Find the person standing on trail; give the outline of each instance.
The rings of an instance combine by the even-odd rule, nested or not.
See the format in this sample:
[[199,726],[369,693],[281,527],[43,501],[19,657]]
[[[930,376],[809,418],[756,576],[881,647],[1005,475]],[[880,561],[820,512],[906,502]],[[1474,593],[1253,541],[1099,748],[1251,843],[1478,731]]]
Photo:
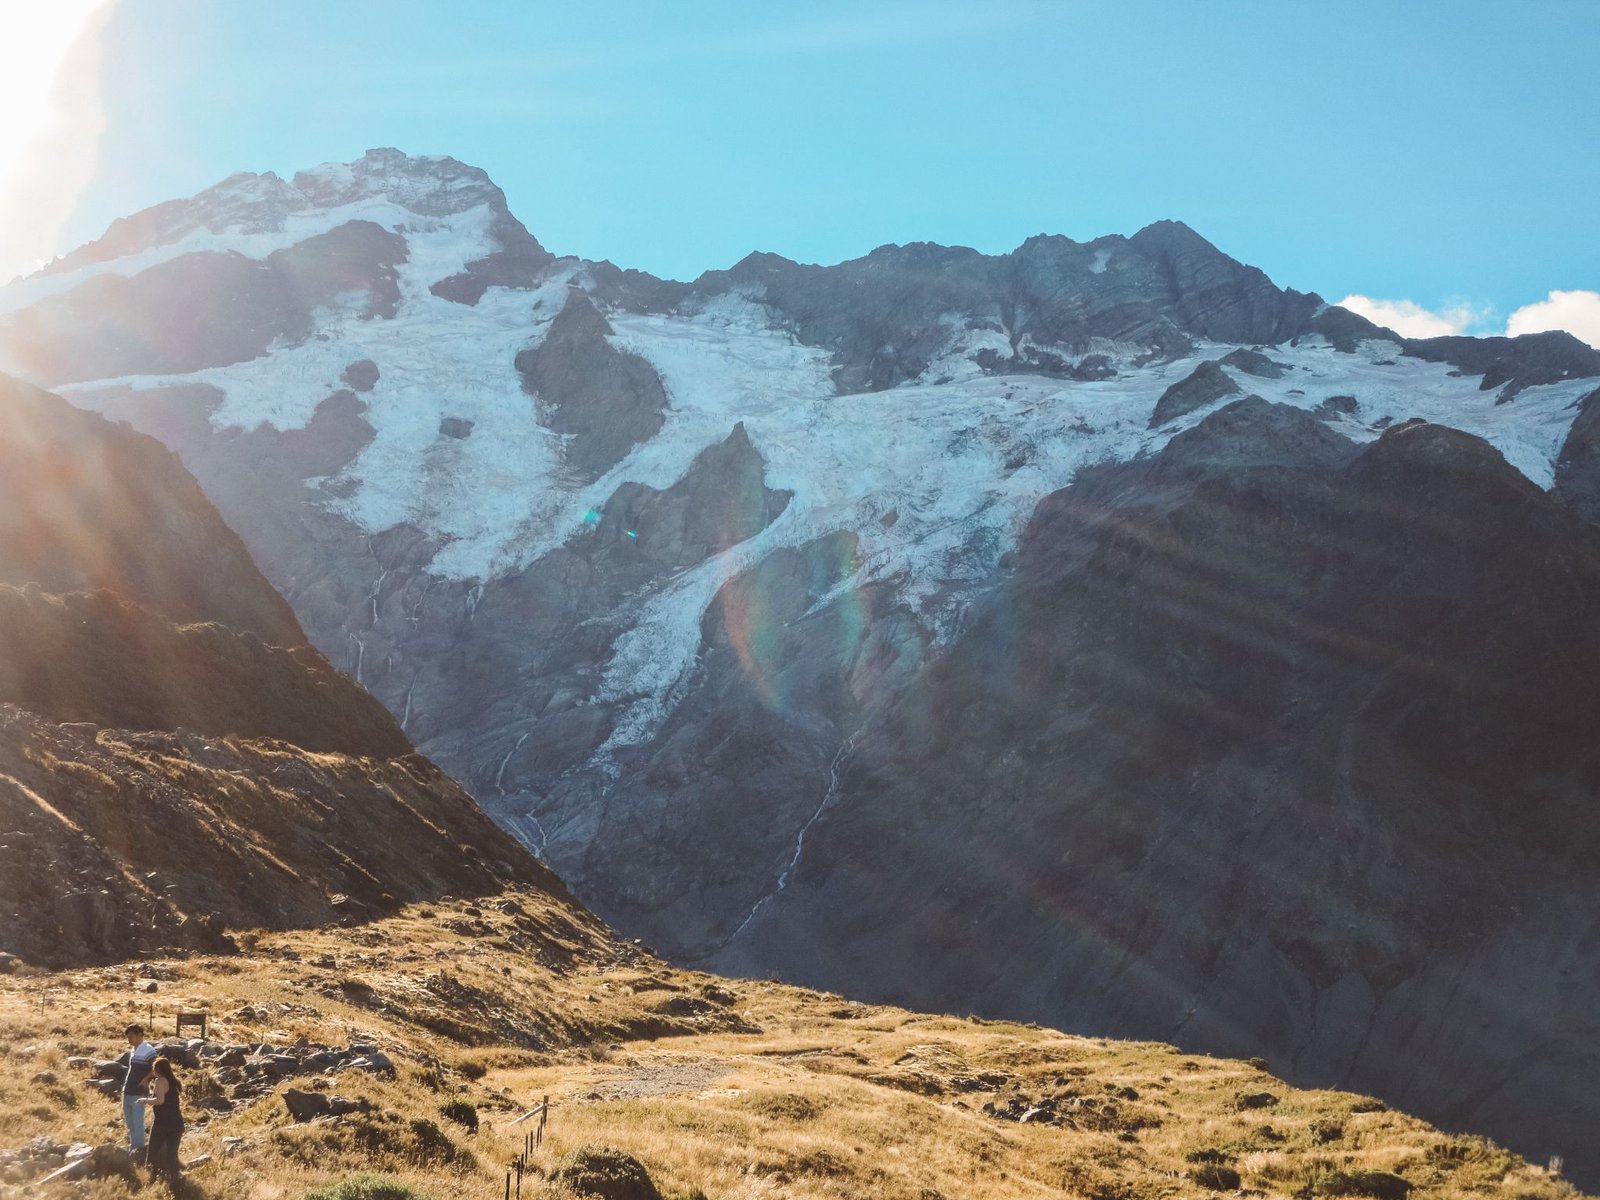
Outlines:
[[122,1089],[122,1102],[124,1119],[128,1128],[130,1149],[136,1157],[141,1156],[146,1149],[145,1122],[145,1107],[140,1100],[146,1096],[145,1084],[158,1054],[156,1048],[145,1039],[145,1031],[141,1025],[129,1024],[124,1031],[130,1046],[128,1067]]
[[140,1101],[153,1110],[153,1122],[147,1158],[153,1178],[164,1177],[170,1187],[176,1188],[180,1176],[179,1145],[184,1129],[180,1103],[181,1086],[168,1059],[161,1056],[154,1059],[150,1075],[150,1095]]

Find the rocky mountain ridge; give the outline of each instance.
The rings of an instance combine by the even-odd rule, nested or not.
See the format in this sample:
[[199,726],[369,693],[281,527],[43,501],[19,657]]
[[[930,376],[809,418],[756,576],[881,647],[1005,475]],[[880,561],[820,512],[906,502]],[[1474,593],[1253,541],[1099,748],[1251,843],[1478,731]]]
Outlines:
[[69,966],[173,949],[225,951],[230,928],[281,928],[370,919],[410,901],[449,893],[483,895],[515,884],[542,888],[561,903],[572,903],[560,881],[492,823],[456,784],[415,751],[390,714],[307,643],[290,611],[173,455],[154,440],[73,408],[57,397],[0,376],[0,798],[0,911],[6,930],[0,950],[37,966]]

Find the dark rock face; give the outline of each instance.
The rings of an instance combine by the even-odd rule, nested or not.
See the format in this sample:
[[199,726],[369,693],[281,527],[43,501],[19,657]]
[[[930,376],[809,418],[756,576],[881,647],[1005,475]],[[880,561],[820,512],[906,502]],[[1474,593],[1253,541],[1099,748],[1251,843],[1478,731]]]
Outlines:
[[1405,353],[1432,362],[1446,362],[1458,366],[1465,375],[1482,375],[1481,390],[1502,389],[1501,402],[1512,400],[1524,387],[1558,382],[1567,379],[1600,375],[1600,352],[1565,332],[1556,331],[1508,337],[1447,337],[1405,340]]
[[1386,328],[1378,326],[1366,318],[1339,306],[1329,305],[1316,313],[1309,323],[1309,332],[1321,335],[1337,350],[1343,353],[1354,353],[1360,342],[1374,339],[1391,341],[1398,345],[1405,340]]
[[887,587],[867,588],[834,605],[819,603],[856,569],[856,538],[842,532],[796,547],[779,548],[722,588],[702,624],[702,664],[697,682],[650,744],[617,755],[625,786],[591,800],[598,820],[578,868],[590,882],[596,904],[682,956],[704,958],[726,942],[795,856],[795,834],[828,802],[839,751],[869,707],[906,682],[927,647],[928,637]]
[[1238,394],[1242,389],[1215,361],[1208,360],[1198,365],[1188,376],[1167,388],[1160,397],[1149,421],[1149,427],[1153,429],[1231,394]]
[[1580,403],[1579,413],[1570,430],[1557,460],[1555,474],[1555,495],[1589,521],[1600,524],[1600,389],[1585,397]]
[[[1407,423],[1360,451],[1310,415],[1247,399],[1222,410],[1151,459],[1093,469],[1038,508],[1015,568],[946,659],[924,669],[850,744],[837,800],[811,829],[794,875],[716,961],[735,961],[738,941],[761,941],[760,961],[805,982],[958,1011],[975,1009],[1273,1060],[1287,1077],[1368,1089],[1438,1120],[1483,1129],[1532,1153],[1565,1147],[1573,1173],[1600,1171],[1581,1134],[1598,1116],[1588,1082],[1600,1062],[1584,1013],[1600,977],[1600,956],[1572,931],[1588,920],[1600,837],[1600,681],[1584,665],[1600,654],[1600,535],[1528,482],[1479,439],[1436,426]],[[1537,1096],[1507,1081],[1537,1077]]]
[[342,373],[341,378],[352,390],[363,393],[371,391],[380,377],[380,372],[376,363],[369,359],[362,359],[349,364]]
[[[841,392],[880,390],[920,375],[950,342],[953,317],[969,328],[1005,332],[1020,369],[1071,376],[1072,361],[1091,351],[1097,339],[1143,346],[1151,358],[1177,358],[1191,349],[1190,336],[1256,343],[1278,342],[1308,331],[1320,299],[1276,288],[1261,271],[1238,264],[1180,223],[1160,221],[1130,238],[1106,237],[1084,245],[1060,236],[1033,237],[1007,256],[989,257],[970,249],[922,243],[881,247],[864,258],[829,267],[800,265],[772,254],[753,254],[726,272],[709,272],[694,283],[691,295],[707,298],[736,288],[754,292],[791,324],[801,342],[831,349],[839,363],[834,376]],[[1003,359],[992,352],[985,369],[1000,370]]]
[[634,445],[654,435],[661,427],[668,402],[664,388],[652,368],[643,359],[612,347],[606,339],[613,331],[585,293],[574,289],[540,345],[517,355],[516,366],[523,376],[526,388],[537,397],[539,421],[559,433],[571,435],[564,458],[576,477],[588,481],[598,477],[621,460]]
[[1174,322],[1187,331],[1211,340],[1250,344],[1279,343],[1301,333],[1320,302],[1318,297],[1277,289],[1263,272],[1228,257],[1182,222],[1158,221],[1129,238],[1130,246],[1147,257],[1169,282]]
[[789,501],[789,493],[765,488],[764,463],[741,422],[723,443],[706,448],[696,457],[685,477],[665,491],[634,483],[623,483],[607,502],[591,535],[574,543],[574,549],[627,582],[671,574],[697,564],[759,533],[779,517]]
[[1309,332],[1323,335],[1339,352],[1352,353],[1361,341],[1374,339],[1391,341],[1407,355],[1430,362],[1452,364],[1465,375],[1482,375],[1481,390],[1503,389],[1500,400],[1508,403],[1525,387],[1600,375],[1600,352],[1565,332],[1555,331],[1507,337],[1449,336],[1410,340],[1337,306],[1329,306],[1317,313],[1309,323]]
[[[227,511],[250,523],[252,548],[277,578],[291,581],[291,595],[314,628],[337,635],[351,629],[360,681],[389,704],[413,739],[457,763],[464,781],[495,814],[538,846],[545,840],[528,816],[529,795],[551,794],[604,743],[614,728],[616,705],[595,702],[615,640],[637,618],[631,600],[711,556],[758,535],[784,513],[789,495],[764,486],[764,461],[740,425],[722,441],[707,447],[669,489],[626,483],[593,515],[593,523],[566,544],[520,571],[479,585],[436,579],[427,571],[435,546],[415,529],[403,526],[363,540],[331,517],[312,525],[294,493],[300,482],[287,467],[274,466],[271,478],[242,470],[243,440],[211,437],[185,449]],[[258,462],[281,463],[281,452],[270,439],[247,449]]]
[[491,254],[468,264],[464,271],[433,284],[429,290],[436,296],[463,304],[475,305],[490,286],[530,288],[554,259],[513,215],[503,209],[503,200],[491,227],[491,233],[499,248]]

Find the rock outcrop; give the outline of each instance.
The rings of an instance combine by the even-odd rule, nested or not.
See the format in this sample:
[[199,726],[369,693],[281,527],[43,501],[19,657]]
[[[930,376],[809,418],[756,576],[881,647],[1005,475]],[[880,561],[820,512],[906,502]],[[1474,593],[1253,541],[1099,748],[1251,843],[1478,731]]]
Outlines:
[[1589,521],[1600,524],[1600,390],[1596,390],[1579,402],[1579,410],[1564,442],[1555,466],[1555,495]]
[[1238,394],[1242,389],[1221,367],[1217,362],[1208,360],[1201,363],[1186,377],[1167,388],[1159,398],[1148,425],[1153,429],[1214,402],[1228,395]]
[[576,477],[586,482],[600,476],[619,462],[634,445],[649,438],[661,427],[668,402],[659,378],[649,364],[635,355],[613,348],[607,339],[614,331],[583,291],[573,289],[540,345],[517,356],[516,367],[536,400],[540,423],[570,438],[563,459]]

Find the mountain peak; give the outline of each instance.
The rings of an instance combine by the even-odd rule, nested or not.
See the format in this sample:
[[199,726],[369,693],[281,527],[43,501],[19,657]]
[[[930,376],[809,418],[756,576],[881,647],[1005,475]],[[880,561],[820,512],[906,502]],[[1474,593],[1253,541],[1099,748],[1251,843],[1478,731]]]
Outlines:
[[509,217],[505,196],[483,170],[445,156],[410,156],[395,148],[378,148],[349,163],[328,163],[296,173],[288,183],[274,172],[239,172],[187,198],[166,201],[112,222],[104,235],[46,266],[40,274],[57,274],[182,242],[197,234],[240,236],[283,233],[292,217],[373,201],[386,201],[423,217],[441,218],[486,205],[503,221]]
[[485,203],[504,210],[506,197],[483,170],[447,156],[410,156],[395,148],[375,148],[351,163],[329,163],[295,174],[292,185],[312,207],[333,208],[371,198],[384,198],[426,216],[450,215]]

